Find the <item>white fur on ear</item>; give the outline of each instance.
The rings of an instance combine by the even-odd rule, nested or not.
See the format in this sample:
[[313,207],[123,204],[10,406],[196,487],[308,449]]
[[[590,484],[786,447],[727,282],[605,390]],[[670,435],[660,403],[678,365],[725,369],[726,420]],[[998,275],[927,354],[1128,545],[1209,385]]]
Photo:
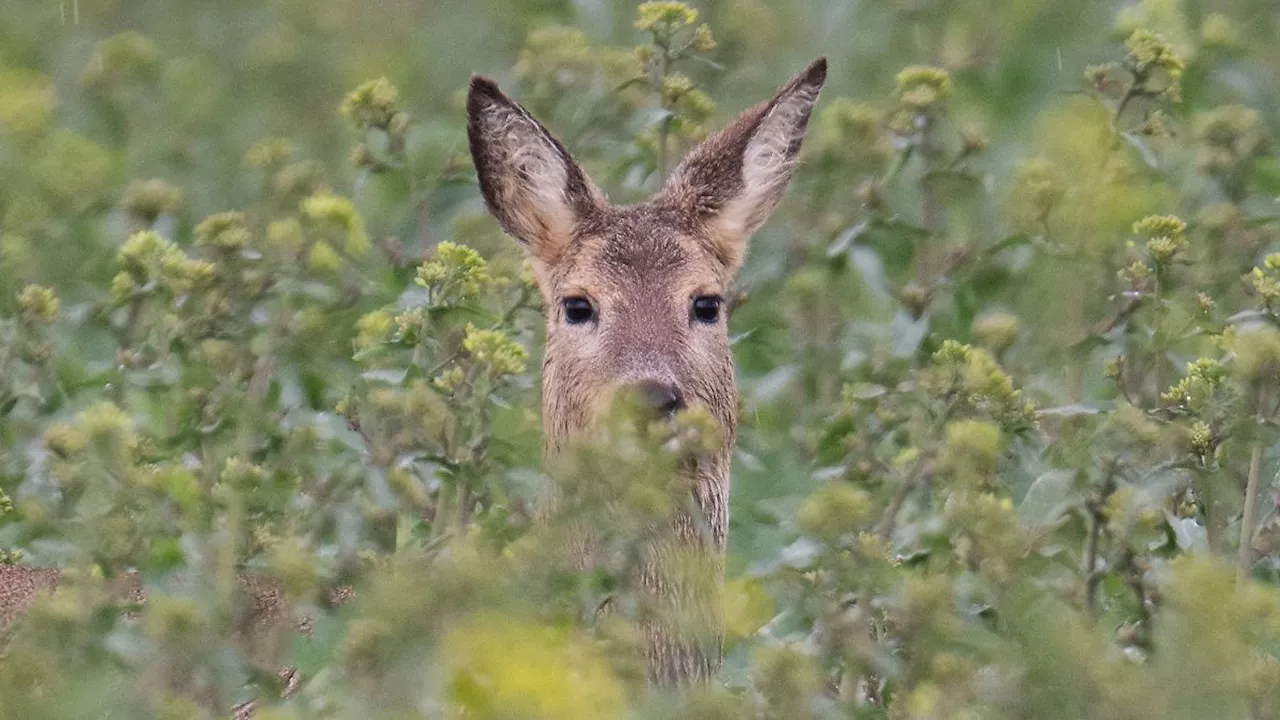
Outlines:
[[490,80],[473,76],[468,100],[468,132],[473,159],[486,203],[507,232],[528,248],[535,257],[545,263],[554,263],[572,237],[577,221],[602,202],[603,197],[556,138],[521,106],[501,92]]
[[712,250],[730,273],[742,263],[747,239],[763,225],[782,198],[794,168],[810,115],[826,77],[826,59],[820,58],[782,87],[772,99],[744,111],[733,123],[692,150],[668,180],[660,196],[662,202],[690,209],[702,222],[708,234]]
[[809,115],[818,96],[820,85],[807,84],[798,86],[792,93],[781,97],[768,111],[748,141],[742,157],[742,188],[719,212],[716,222],[721,233],[746,239],[763,225],[782,198],[795,166],[799,148],[805,132]]

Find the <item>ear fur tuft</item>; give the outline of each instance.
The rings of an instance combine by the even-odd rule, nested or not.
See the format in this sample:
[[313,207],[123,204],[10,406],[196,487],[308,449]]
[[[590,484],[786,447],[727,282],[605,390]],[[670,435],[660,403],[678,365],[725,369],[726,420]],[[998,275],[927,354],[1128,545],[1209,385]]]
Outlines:
[[741,265],[747,240],[765,222],[782,198],[794,168],[811,112],[826,78],[827,64],[825,57],[820,57],[794,77],[769,100],[747,109],[731,124],[693,149],[671,175],[659,196],[660,200],[690,209],[702,220],[708,232],[714,253],[731,273]]
[[468,135],[470,149],[485,203],[506,231],[529,250],[536,259],[549,264],[557,260],[572,239],[577,223],[604,203],[604,198],[563,145],[521,106],[501,91],[495,82],[483,76],[472,75],[467,99]]

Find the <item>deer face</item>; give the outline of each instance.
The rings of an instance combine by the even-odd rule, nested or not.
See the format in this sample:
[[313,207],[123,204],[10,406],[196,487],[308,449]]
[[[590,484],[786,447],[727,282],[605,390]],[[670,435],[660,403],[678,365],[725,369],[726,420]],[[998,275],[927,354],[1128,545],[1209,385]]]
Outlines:
[[730,278],[685,216],[666,206],[648,204],[624,209],[602,208],[581,224],[573,251],[543,273],[542,286],[548,310],[548,338],[544,376],[544,397],[548,437],[553,443],[591,422],[621,389],[638,390],[638,399],[656,414],[667,415],[694,404],[706,406],[731,433],[736,405],[733,374],[722,298]]
[[619,390],[630,389],[656,414],[669,414],[694,404],[708,408],[724,427],[726,462],[736,426],[736,396],[723,297],[742,259],[748,237],[762,225],[782,197],[827,66],[821,58],[779,91],[775,97],[744,112],[734,123],[690,152],[657,195],[636,206],[612,206],[555,137],[489,80],[473,76],[468,101],[470,146],[485,202],[504,228],[530,254],[547,311],[548,336],[544,368],[544,420],[549,448],[556,448],[575,431],[590,425]]

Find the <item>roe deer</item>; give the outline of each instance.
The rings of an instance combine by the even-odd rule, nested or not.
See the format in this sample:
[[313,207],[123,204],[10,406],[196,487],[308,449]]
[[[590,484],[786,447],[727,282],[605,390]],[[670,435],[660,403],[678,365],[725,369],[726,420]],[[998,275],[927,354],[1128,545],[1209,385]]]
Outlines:
[[[819,58],[766,101],[744,111],[734,122],[690,151],[657,194],[640,204],[611,205],[561,143],[546,128],[488,78],[473,75],[467,102],[469,144],[486,206],[529,257],[548,313],[543,385],[544,448],[549,456],[562,449],[569,438],[598,421],[606,400],[619,390],[630,389],[657,415],[669,415],[687,407],[702,406],[719,420],[723,442],[710,461],[700,462],[689,478],[700,519],[678,509],[666,534],[645,551],[639,582],[648,595],[682,605],[691,593],[671,566],[671,557],[691,549],[711,558],[714,606],[722,583],[727,530],[730,457],[735,440],[738,400],[722,298],[743,260],[747,239],[761,227],[780,200],[790,179],[812,109],[826,77],[826,59]],[[717,607],[712,607],[699,641],[654,622],[642,620],[649,680],[656,684],[707,680],[719,671],[723,635]]]
[[[616,389],[634,388],[655,413],[669,415],[688,406],[703,406],[721,423],[723,441],[715,457],[693,470],[694,499],[703,518],[677,515],[666,541],[651,549],[640,583],[658,596],[677,594],[667,561],[678,547],[700,548],[712,555],[719,585],[727,534],[730,455],[736,432],[737,395],[721,299],[742,262],[747,241],[781,200],[793,169],[810,114],[826,76],[826,60],[820,57],[767,101],[744,111],[732,124],[691,151],[653,198],[634,206],[611,206],[559,141],[489,79],[473,76],[467,106],[470,145],[486,206],[531,257],[548,312],[543,397],[545,446],[550,453],[595,421],[606,400]],[[715,619],[706,630],[714,642],[710,649],[657,624],[645,628],[649,680],[660,683],[710,679],[719,669],[722,631]],[[264,576],[241,575],[238,586],[246,603],[239,627],[247,644],[294,624],[305,633],[309,619],[295,617],[278,581]],[[39,595],[53,592],[63,582],[59,569],[0,566],[0,643]],[[123,576],[115,589],[126,602],[146,601],[136,575]],[[336,588],[328,602],[340,605],[350,597],[351,588]],[[249,702],[235,708],[236,718],[252,717],[257,703]],[[296,683],[292,668],[281,672]]]

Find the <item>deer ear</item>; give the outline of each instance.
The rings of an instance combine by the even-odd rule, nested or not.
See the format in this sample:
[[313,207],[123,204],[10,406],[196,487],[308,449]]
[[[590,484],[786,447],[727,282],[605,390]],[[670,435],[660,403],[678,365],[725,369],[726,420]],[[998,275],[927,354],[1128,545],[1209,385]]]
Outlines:
[[690,209],[704,224],[714,252],[730,272],[736,271],[742,262],[747,240],[767,219],[781,199],[791,176],[812,109],[826,78],[826,58],[819,58],[787,84],[771,99],[744,111],[733,123],[692,150],[673,172],[659,195],[663,200]]
[[472,77],[467,102],[469,145],[485,203],[506,231],[527,249],[535,259],[547,264],[555,264],[572,240],[577,223],[605,203],[603,195],[591,182],[563,145],[521,106],[502,92],[493,81],[478,75]]

